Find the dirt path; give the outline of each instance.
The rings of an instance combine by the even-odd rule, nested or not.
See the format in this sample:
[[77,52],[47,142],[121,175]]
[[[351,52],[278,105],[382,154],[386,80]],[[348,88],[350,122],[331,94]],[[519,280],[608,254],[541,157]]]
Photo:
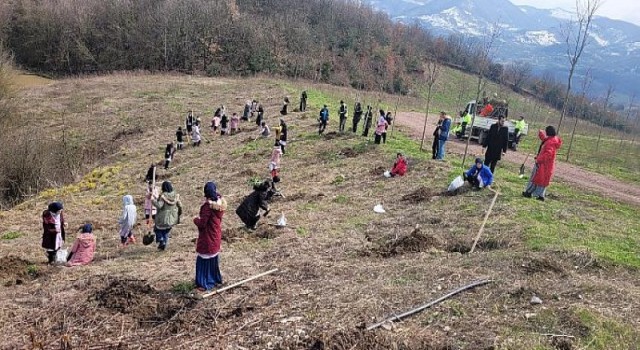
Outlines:
[[[622,201],[628,203],[640,206],[640,187],[625,183],[578,167],[573,165],[558,161],[556,164],[555,176],[585,189],[591,190],[606,197]],[[397,116],[397,121],[399,125],[407,127],[412,137],[421,138],[424,125],[424,114],[412,112],[399,112]],[[502,159],[517,164],[523,164],[527,153],[515,152],[507,152],[506,157]],[[465,143],[454,139],[447,143],[447,149],[463,153],[465,147]],[[428,142],[427,142],[429,149],[431,144],[431,134],[435,126],[437,115],[430,115],[427,130]],[[477,143],[472,140],[469,146],[469,153],[473,155],[482,153],[481,147]],[[528,169],[532,164],[533,160],[531,156],[527,163]]]

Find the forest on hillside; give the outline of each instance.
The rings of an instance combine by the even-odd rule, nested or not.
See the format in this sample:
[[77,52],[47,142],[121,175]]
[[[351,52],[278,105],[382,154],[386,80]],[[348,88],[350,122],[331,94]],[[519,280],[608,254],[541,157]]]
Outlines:
[[[526,91],[552,106],[562,108],[564,85],[549,76],[532,77],[530,67],[518,62],[506,65],[477,60],[482,43],[462,36],[437,37],[417,26],[409,26],[394,22],[387,16],[358,1],[346,0],[53,0],[9,0],[0,5],[0,40],[21,67],[32,71],[59,76],[134,70],[171,71],[219,76],[245,76],[261,73],[399,94],[419,94],[424,85],[423,73],[426,60],[433,60],[472,73],[482,70],[488,79],[507,85],[517,91]],[[572,111],[586,119],[620,129],[625,128],[620,118],[613,115],[602,118],[603,110],[576,96],[571,99]]]

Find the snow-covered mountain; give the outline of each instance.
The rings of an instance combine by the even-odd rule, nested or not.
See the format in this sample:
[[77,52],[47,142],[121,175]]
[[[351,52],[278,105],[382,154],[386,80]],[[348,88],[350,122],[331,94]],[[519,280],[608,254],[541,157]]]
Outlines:
[[[479,38],[490,32],[492,26],[496,24],[501,28],[493,59],[502,63],[518,60],[526,61],[532,64],[538,73],[549,72],[564,80],[568,70],[568,62],[562,27],[575,15],[571,12],[560,9],[547,10],[526,6],[517,6],[506,0],[364,0],[376,9],[386,12],[395,20],[408,24],[417,23],[437,35],[457,34],[472,38]],[[630,95],[636,91],[640,96],[640,27],[627,22],[597,16],[594,21],[590,36],[591,40],[578,64],[577,79],[580,79],[580,74],[590,68],[594,77],[593,93],[598,94],[605,90],[608,84],[614,85],[619,94]]]

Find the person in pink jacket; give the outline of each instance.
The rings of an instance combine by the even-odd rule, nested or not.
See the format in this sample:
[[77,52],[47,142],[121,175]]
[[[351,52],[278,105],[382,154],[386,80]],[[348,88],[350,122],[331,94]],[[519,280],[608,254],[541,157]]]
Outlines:
[[385,117],[385,114],[383,110],[380,110],[380,116],[377,123],[375,132],[375,136],[374,143],[379,145],[381,141],[383,136],[383,133],[386,133],[386,130],[388,126],[388,123]]
[[76,239],[67,258],[67,266],[70,267],[87,265],[93,260],[96,247],[96,241],[95,237],[92,233],[92,225],[87,222],[81,229],[79,234]]

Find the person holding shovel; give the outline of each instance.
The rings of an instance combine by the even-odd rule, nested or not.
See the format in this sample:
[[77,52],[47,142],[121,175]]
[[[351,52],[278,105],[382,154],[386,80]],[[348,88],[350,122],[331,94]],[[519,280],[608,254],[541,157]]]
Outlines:
[[363,131],[362,136],[364,137],[368,137],[369,133],[369,131],[372,125],[373,117],[372,107],[368,105],[367,107],[367,111],[364,118],[363,125]]
[[222,219],[227,207],[227,202],[217,191],[217,185],[213,182],[207,182],[204,187],[204,195],[205,199],[200,208],[199,215],[192,220],[198,229],[198,237],[196,241],[196,265],[195,282],[197,290],[204,292],[222,284],[223,282],[219,267],[219,255],[221,246],[222,224]]
[[257,230],[257,224],[260,218],[259,212],[261,208],[264,211],[263,216],[267,216],[270,211],[267,200],[268,192],[271,188],[271,181],[265,181],[261,183],[254,185],[253,189],[254,191],[248,196],[247,196],[236,210],[236,213],[243,223],[244,223],[246,228],[250,230]]
[[562,144],[561,138],[556,135],[556,129],[552,126],[547,126],[545,130],[539,130],[538,136],[542,142],[539,148],[538,154],[535,158],[535,162],[530,179],[522,195],[527,198],[536,197],[539,201],[544,201],[546,189],[549,185],[554,173],[556,155]]

